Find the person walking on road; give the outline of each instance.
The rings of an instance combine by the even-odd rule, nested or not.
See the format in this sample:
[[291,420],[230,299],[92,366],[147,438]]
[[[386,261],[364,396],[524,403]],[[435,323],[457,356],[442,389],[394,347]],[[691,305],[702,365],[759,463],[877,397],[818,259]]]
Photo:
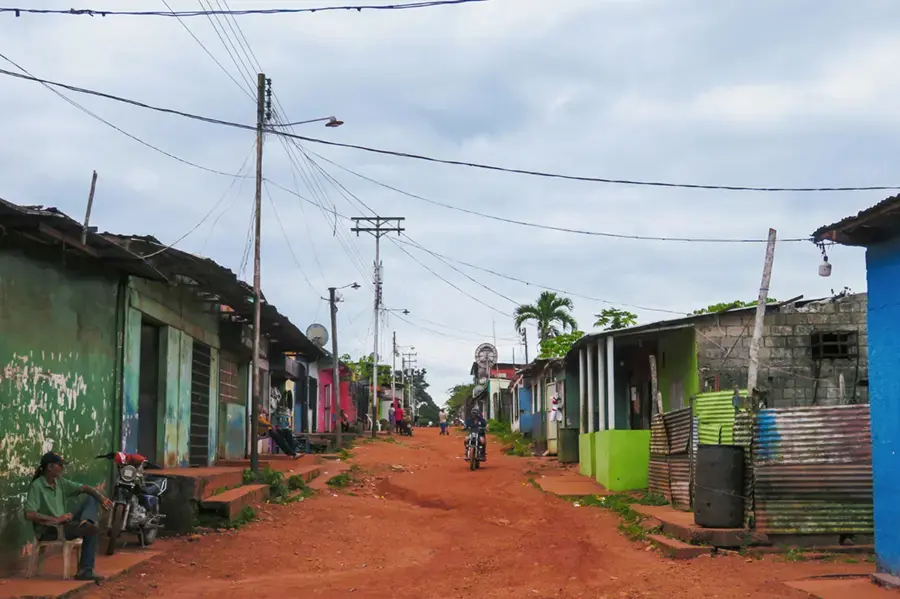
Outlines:
[[391,433],[395,432],[396,424],[397,420],[396,419],[396,409],[392,403],[388,411],[389,419],[389,432]]
[[439,415],[440,431],[440,435],[449,435],[449,432],[447,430],[447,417],[446,410],[442,409]]
[[396,426],[396,432],[401,432],[401,424],[404,418],[404,411],[402,406],[398,406],[395,411],[394,415]]

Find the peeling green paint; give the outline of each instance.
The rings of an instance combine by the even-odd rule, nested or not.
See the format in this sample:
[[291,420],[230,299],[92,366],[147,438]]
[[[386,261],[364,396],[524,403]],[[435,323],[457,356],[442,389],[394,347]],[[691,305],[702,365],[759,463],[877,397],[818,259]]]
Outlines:
[[104,485],[110,476],[109,464],[93,458],[114,448],[114,420],[116,412],[116,390],[118,279],[30,258],[19,252],[0,252],[0,406],[0,526],[5,547],[17,546],[30,540],[30,528],[23,525],[21,507],[32,474],[42,453],[51,449],[64,455],[70,462],[68,476],[85,484]]

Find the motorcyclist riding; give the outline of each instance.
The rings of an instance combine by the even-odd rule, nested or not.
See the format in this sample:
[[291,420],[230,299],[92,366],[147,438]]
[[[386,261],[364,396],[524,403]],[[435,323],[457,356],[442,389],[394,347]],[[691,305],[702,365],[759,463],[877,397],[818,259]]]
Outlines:
[[472,430],[478,430],[480,441],[482,448],[482,454],[481,461],[486,461],[486,436],[487,422],[483,417],[478,409],[474,408],[469,419],[465,423],[467,429]]

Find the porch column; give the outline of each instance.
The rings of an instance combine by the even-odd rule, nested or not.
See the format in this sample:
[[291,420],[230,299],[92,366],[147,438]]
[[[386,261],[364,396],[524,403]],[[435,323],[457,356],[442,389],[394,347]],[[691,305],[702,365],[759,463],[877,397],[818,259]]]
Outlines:
[[592,396],[592,412],[596,404],[596,409],[599,416],[597,429],[602,431],[607,429],[607,425],[606,412],[604,404],[604,399],[606,391],[606,371],[607,367],[606,362],[606,353],[604,343],[602,340],[597,343],[597,358],[595,364],[597,375],[597,394],[596,401]]
[[579,401],[581,418],[580,431],[582,434],[589,432],[585,418],[587,413],[585,392],[586,394],[585,366],[586,362],[585,349],[581,349],[579,352]]
[[606,339],[606,345],[607,385],[607,414],[610,430],[616,429],[615,406],[615,389],[614,370],[615,366],[614,343],[614,338],[611,336]]
[[588,433],[593,432],[593,406],[594,384],[594,378],[592,374],[591,348],[589,344],[583,351],[584,353],[582,357],[584,366],[583,371],[583,386],[586,391],[586,397],[587,403],[586,410],[588,419],[586,429]]

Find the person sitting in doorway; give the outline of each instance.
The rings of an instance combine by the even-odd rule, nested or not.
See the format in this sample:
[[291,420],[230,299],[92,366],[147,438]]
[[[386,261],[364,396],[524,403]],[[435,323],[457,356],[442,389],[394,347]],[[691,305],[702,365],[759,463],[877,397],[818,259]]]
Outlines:
[[341,422],[341,426],[342,432],[349,432],[350,428],[350,425],[348,417],[345,411],[342,409],[340,412]]
[[[95,558],[98,544],[99,524],[98,512],[100,507],[108,511],[113,503],[95,488],[63,478],[66,462],[61,455],[48,451],[42,458],[29,487],[24,505],[25,519],[33,523],[35,538],[42,542],[58,540],[58,526],[62,526],[62,532],[67,540],[83,538],[76,580],[100,582],[103,578],[94,574]],[[73,513],[67,510],[67,499],[80,495],[87,495]]]
[[260,438],[270,437],[284,453],[296,459],[301,457],[299,452],[295,449],[292,430],[274,427],[264,414],[262,405],[258,405],[259,415],[257,424],[258,428],[257,433]]

